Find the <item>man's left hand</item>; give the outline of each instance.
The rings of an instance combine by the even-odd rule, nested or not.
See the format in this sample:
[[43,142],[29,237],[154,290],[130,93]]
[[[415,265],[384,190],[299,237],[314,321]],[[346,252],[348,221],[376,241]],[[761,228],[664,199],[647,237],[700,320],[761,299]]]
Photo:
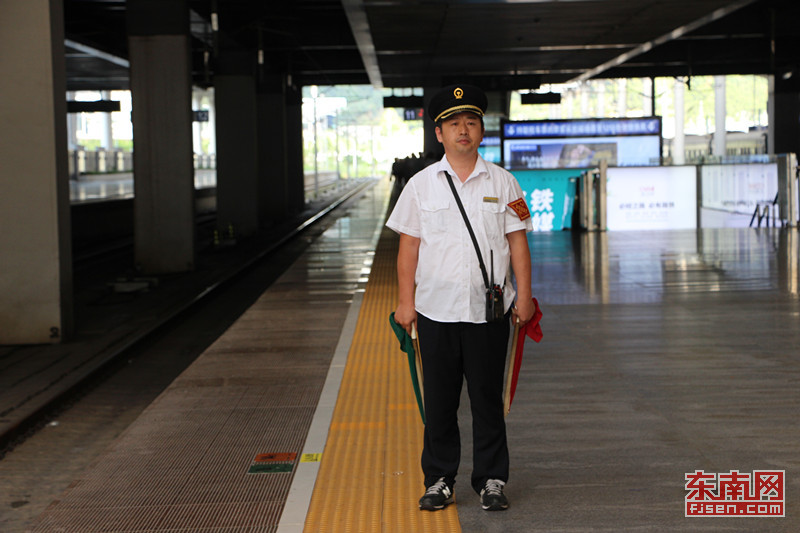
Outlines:
[[518,299],[512,309],[512,321],[518,320],[520,326],[523,326],[532,319],[535,311],[535,307],[532,299],[520,300]]

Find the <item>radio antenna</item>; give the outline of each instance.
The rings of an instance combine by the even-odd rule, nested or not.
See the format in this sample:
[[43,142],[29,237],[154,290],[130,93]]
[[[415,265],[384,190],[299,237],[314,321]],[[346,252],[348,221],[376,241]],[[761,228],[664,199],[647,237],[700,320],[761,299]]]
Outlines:
[[492,288],[494,285],[493,266],[493,250],[490,249],[490,263],[491,281],[490,281]]

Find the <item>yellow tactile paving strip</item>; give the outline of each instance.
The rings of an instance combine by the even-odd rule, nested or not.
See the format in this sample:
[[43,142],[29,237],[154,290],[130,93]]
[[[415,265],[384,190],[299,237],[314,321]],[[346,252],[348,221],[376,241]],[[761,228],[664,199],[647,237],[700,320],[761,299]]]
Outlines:
[[423,477],[419,463],[424,430],[416,405],[405,356],[389,324],[389,315],[396,305],[396,254],[399,240],[393,232],[385,229],[380,238],[356,327],[305,525],[305,532],[446,532],[461,532],[455,504],[440,512],[419,511],[417,502],[424,490]]

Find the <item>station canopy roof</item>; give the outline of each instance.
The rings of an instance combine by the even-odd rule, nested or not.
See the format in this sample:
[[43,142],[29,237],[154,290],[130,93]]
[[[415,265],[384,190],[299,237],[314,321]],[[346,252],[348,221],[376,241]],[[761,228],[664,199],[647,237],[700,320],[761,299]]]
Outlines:
[[[783,80],[800,78],[800,2],[794,0],[259,0],[188,0],[194,83],[203,86],[211,85],[221,57],[232,52],[248,61],[260,79],[289,76],[293,85],[371,84],[375,87],[400,88],[438,86],[457,80],[475,83],[489,90],[538,89],[541,85],[594,79],[732,74],[773,74]],[[64,0],[68,89],[128,89],[128,47],[125,0]]]

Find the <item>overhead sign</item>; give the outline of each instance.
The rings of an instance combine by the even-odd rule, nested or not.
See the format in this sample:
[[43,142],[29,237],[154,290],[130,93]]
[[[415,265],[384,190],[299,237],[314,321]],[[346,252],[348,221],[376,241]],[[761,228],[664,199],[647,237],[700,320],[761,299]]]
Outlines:
[[387,96],[383,98],[383,108],[424,108],[424,98],[421,96]]
[[549,92],[550,93],[521,93],[521,104],[525,105],[548,104],[561,104],[561,94]]
[[96,101],[67,101],[67,113],[83,113],[104,112],[108,113],[121,111],[120,101],[104,100],[98,100]]
[[559,120],[523,121],[505,122],[503,132],[505,138],[549,138],[614,136],[641,135],[661,135],[661,117],[646,117],[644,118],[593,119]]
[[424,110],[421,108],[404,108],[404,120],[408,121],[417,120],[422,120],[424,116]]

